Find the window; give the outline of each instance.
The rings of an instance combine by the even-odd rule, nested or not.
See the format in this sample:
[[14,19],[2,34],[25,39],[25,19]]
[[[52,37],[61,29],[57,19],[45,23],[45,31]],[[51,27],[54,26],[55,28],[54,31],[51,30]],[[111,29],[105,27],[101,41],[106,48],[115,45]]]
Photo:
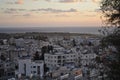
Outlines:
[[36,68],[36,66],[33,66],[33,68]]
[[40,74],[40,66],[37,66],[37,74]]
[[3,66],[1,65],[0,65],[1,68]]
[[8,63],[6,66],[8,67]]
[[61,63],[61,60],[58,60],[58,63]]
[[73,60],[76,61],[76,59]]
[[61,59],[61,56],[58,56],[58,59]]
[[6,74],[9,76],[11,76],[11,73]]
[[11,75],[14,75],[14,72],[12,72]]
[[26,75],[26,64],[24,64],[24,69]]
[[33,71],[33,73],[36,73],[36,71]]

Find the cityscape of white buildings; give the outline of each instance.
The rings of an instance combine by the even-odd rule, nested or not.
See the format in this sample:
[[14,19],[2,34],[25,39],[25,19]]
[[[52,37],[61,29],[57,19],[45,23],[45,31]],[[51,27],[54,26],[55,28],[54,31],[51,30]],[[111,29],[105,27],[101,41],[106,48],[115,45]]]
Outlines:
[[[107,76],[105,74],[101,75],[101,72],[104,71],[103,64],[97,63],[96,59],[97,57],[101,57],[101,60],[104,56],[103,54],[102,56],[103,50],[99,47],[100,41],[101,40],[97,37],[91,37],[83,36],[85,37],[77,36],[54,36],[50,37],[48,36],[47,40],[38,40],[31,38],[17,38],[19,39],[13,38],[13,37],[8,40],[3,40],[3,44],[1,45],[0,46],[0,80],[20,80],[18,79],[26,80],[30,80],[35,78],[35,80],[102,80],[103,76]],[[109,54],[111,50],[112,51],[116,51],[114,47],[109,47],[109,49],[106,49],[103,51]]]

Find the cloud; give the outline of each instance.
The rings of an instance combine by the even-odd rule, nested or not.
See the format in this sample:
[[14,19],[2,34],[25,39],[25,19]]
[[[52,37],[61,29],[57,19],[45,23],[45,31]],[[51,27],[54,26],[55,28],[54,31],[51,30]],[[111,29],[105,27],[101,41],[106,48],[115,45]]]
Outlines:
[[14,2],[6,2],[6,4],[14,4]]
[[3,11],[3,13],[8,14],[14,14],[27,11],[26,9],[18,8],[5,8],[7,9],[2,9]]
[[28,17],[32,15],[29,13],[25,14],[22,15],[26,17]]
[[35,1],[39,1],[37,0],[32,0]]
[[29,11],[38,11],[45,12],[58,13],[71,12],[79,12],[77,10],[72,8],[67,10],[56,9],[50,8],[43,8],[39,9],[33,9]]
[[15,4],[23,4],[24,0],[17,0],[19,1],[15,2]]
[[6,4],[11,4],[9,5],[18,4],[23,4],[24,2],[24,0],[18,0],[16,1],[12,0],[14,1],[11,0],[9,1],[7,1]]
[[5,8],[1,9],[4,13],[9,14],[23,13],[28,12],[29,13],[30,12],[34,13],[32,12],[38,12],[36,13],[40,12],[44,12],[49,13],[47,12],[54,13],[61,13],[74,12],[78,12],[77,9],[73,9],[73,8],[66,10],[59,9],[47,8],[34,9],[30,9],[29,11],[29,9],[19,8],[6,8],[4,9]]
[[92,0],[92,2],[97,3],[98,3],[102,0]]
[[[24,2],[24,0],[18,0],[16,1],[11,1],[5,2],[8,4],[23,4]],[[39,1],[37,0],[31,0],[34,1]]]
[[17,10],[13,8],[8,9],[8,7],[5,11],[4,9],[4,13],[7,14],[12,14],[17,13]]
[[14,14],[11,16],[20,17],[18,16],[22,17],[20,16],[27,17],[33,16],[29,13],[24,13],[26,14]]
[[90,17],[96,17],[96,15],[92,14],[90,15],[85,15],[83,16]]
[[78,2],[78,0],[61,0],[58,2],[67,3],[74,2]]
[[[81,2],[90,1],[88,0],[44,0],[50,2],[55,2],[53,1],[57,2],[64,3],[70,3],[77,2]],[[102,0],[91,0],[92,2],[97,3],[101,1]]]
[[[24,9],[24,8],[1,8],[2,11],[3,11],[4,14],[7,14],[12,16],[24,16],[25,17],[33,16],[33,15],[31,15],[31,14],[39,14],[40,11],[42,14],[47,14],[47,13],[56,13],[53,15],[57,17],[68,17],[69,16],[63,13],[72,13],[72,12],[79,12],[79,11],[77,11],[77,9],[73,9],[72,7],[71,9],[63,10],[62,9],[53,9],[53,8],[40,8],[40,9]],[[30,13],[32,13],[30,14]],[[59,14],[60,13],[60,14]]]
[[[53,2],[66,3],[70,3],[79,2],[92,1],[94,3],[98,3],[102,0],[43,0],[49,2]],[[11,1],[5,2],[8,4],[23,4],[24,2],[24,0],[18,0],[16,1]],[[31,0],[34,1],[40,1],[38,0]]]
[[67,3],[76,2],[80,2],[84,0],[44,0],[50,2],[54,1],[62,3]]
[[[24,2],[24,0],[18,0],[18,1],[14,3],[16,4],[23,4]],[[37,0],[31,0],[34,1],[39,1]]]
[[8,8],[5,10],[10,11],[26,11],[26,9],[20,8]]
[[69,15],[63,14],[58,14],[54,16],[58,17],[71,17]]

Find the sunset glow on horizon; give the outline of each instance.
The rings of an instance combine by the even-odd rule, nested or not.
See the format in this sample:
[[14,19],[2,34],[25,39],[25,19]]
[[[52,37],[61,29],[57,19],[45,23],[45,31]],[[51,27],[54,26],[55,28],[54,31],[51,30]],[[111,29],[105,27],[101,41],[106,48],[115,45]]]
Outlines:
[[93,26],[97,26],[95,27],[101,26],[101,21],[100,17],[101,15],[99,10],[100,2],[102,0],[0,0],[0,27],[15,27],[19,26],[24,27],[60,27],[69,26],[69,27],[76,26],[81,27],[88,26],[86,27]]

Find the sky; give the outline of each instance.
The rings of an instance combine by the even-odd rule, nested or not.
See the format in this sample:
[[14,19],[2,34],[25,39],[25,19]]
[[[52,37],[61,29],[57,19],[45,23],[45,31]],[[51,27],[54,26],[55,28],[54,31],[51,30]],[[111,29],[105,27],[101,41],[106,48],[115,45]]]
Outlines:
[[102,0],[0,0],[0,27],[36,27],[74,27],[72,26],[79,27],[91,27],[89,26],[95,27],[93,26],[97,27],[101,26],[102,23],[100,18],[101,14],[100,9],[100,1]]

